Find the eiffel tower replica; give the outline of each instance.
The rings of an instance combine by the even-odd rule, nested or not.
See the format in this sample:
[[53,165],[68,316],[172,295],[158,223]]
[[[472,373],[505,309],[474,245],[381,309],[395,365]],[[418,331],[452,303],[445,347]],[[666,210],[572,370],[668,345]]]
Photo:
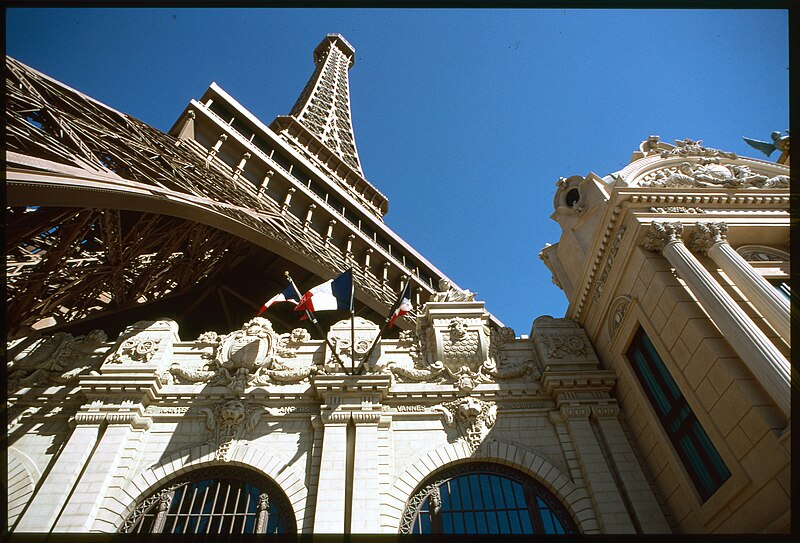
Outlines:
[[[10,340],[56,332],[85,333],[100,326],[113,335],[134,321],[167,316],[180,323],[182,337],[193,337],[206,330],[232,330],[254,315],[264,300],[286,287],[285,270],[290,272],[301,291],[353,268],[357,314],[380,324],[407,278],[416,289],[415,308],[429,300],[446,276],[383,223],[389,200],[365,178],[356,147],[350,113],[348,70],[354,65],[354,48],[339,34],[328,34],[314,50],[315,69],[290,113],[265,124],[213,82],[199,100],[191,100],[168,134],[121,113],[13,59],[6,59],[7,299],[7,332]],[[279,304],[267,315],[278,326],[290,330],[298,325],[287,304]],[[320,314],[324,325],[343,318]],[[410,319],[399,325],[409,329]]]

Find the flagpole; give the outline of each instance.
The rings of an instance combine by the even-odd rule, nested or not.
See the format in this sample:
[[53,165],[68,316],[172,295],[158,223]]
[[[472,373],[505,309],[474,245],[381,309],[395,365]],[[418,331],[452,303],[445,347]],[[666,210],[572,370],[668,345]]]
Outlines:
[[411,277],[408,277],[399,297],[394,303],[390,310],[389,314],[386,318],[384,323],[378,334],[366,354],[364,360],[364,364],[368,363],[372,353],[380,338],[387,328],[392,316],[399,305],[402,301],[403,297],[406,293],[411,281]]
[[[323,338],[333,354],[337,363],[342,367],[346,374],[350,374],[338,355],[335,349],[331,344],[318,322],[315,315],[312,311],[305,309],[305,313],[307,317],[315,326],[318,332]],[[298,300],[302,298],[299,290],[290,275],[288,271],[285,271],[285,275],[295,291],[298,297]]]
[[354,284],[353,269],[351,266],[350,271],[351,276],[350,293],[350,302],[351,324],[351,370],[354,375],[355,372],[355,351],[354,349],[355,345],[354,322]]

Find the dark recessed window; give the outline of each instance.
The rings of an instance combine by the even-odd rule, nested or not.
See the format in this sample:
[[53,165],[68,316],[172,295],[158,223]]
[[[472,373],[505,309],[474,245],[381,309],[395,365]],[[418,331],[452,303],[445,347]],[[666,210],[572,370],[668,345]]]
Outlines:
[[790,300],[791,289],[787,278],[770,278],[766,280],[775,288],[785,297]]
[[677,385],[645,332],[640,328],[637,332],[626,354],[637,377],[672,444],[703,501],[707,500],[730,476],[730,472]]
[[518,471],[503,465],[485,462],[456,465],[433,476],[410,498],[404,514],[400,532],[417,534],[432,533],[471,534],[554,534],[577,533],[577,527],[569,514],[557,498],[540,483]]
[[123,533],[286,533],[296,532],[296,525],[293,512],[287,498],[274,482],[259,474],[242,468],[216,467],[190,472],[168,483],[141,502],[119,530]]
[[574,188],[568,191],[566,195],[566,204],[568,207],[572,207],[578,203],[580,199],[580,194],[578,189]]

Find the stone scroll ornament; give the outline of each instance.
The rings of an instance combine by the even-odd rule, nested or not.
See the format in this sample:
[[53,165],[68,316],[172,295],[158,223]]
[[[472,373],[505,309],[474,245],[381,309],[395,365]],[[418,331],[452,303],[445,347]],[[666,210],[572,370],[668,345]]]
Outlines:
[[206,428],[213,434],[207,442],[216,448],[215,459],[227,462],[230,449],[234,442],[242,438],[245,432],[252,431],[257,425],[264,411],[262,406],[247,405],[239,400],[232,400],[210,407],[206,407],[199,409],[206,417],[205,422]]
[[470,397],[466,397],[434,406],[433,409],[442,413],[446,426],[458,428],[461,437],[474,453],[477,450],[496,421],[497,415],[497,404]]
[[[401,331],[398,347],[407,347],[410,357],[410,362],[390,361],[386,364],[377,366],[374,371],[381,373],[388,373],[401,382],[428,382],[451,383],[460,390],[469,392],[481,383],[494,382],[498,380],[524,378],[529,375],[538,380],[542,374],[533,359],[522,362],[509,360],[503,349],[507,342],[515,338],[514,330],[508,327],[498,328],[483,326],[470,330],[467,322],[459,317],[454,317],[450,322],[442,343],[442,360],[435,360],[435,340],[431,329],[424,330],[419,325],[416,331]],[[481,359],[477,334],[485,334],[488,338],[488,359]]]
[[201,368],[194,368],[175,362],[161,378],[168,383],[203,383],[226,386],[238,394],[243,394],[248,387],[275,384],[290,384],[302,382],[320,370],[311,362],[288,365],[287,359],[296,358],[296,348],[308,338],[306,331],[295,330],[288,334],[276,334],[269,320],[261,317],[255,317],[243,325],[241,329],[221,337],[214,332],[207,332],[198,337],[196,344],[210,351],[203,355],[208,362]]
[[18,353],[9,356],[7,364],[9,393],[23,387],[61,385],[77,382],[79,376],[96,370],[100,367],[104,353],[102,349],[107,341],[107,335],[101,330],[93,330],[84,336],[73,337],[70,333],[59,332],[51,336],[39,338]]

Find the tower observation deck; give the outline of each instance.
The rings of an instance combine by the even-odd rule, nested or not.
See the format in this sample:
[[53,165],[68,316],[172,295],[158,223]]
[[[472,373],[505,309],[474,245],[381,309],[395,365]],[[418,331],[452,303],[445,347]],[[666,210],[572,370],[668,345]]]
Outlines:
[[[6,58],[7,316],[9,340],[57,332],[85,333],[99,325],[112,335],[136,320],[165,316],[179,321],[184,338],[210,330],[233,330],[253,315],[264,300],[285,287],[284,271],[290,271],[301,291],[353,267],[357,314],[380,323],[407,277],[416,288],[415,308],[427,301],[446,276],[383,223],[389,200],[365,178],[356,148],[350,112],[348,69],[353,66],[354,49],[341,35],[329,33],[314,51],[315,70],[290,113],[266,125],[213,82],[199,100],[191,100],[167,134],[117,111],[13,59]],[[289,308],[274,307],[269,319],[288,331],[298,325]],[[342,317],[320,314],[322,322]],[[398,324],[408,329],[410,319]]]

